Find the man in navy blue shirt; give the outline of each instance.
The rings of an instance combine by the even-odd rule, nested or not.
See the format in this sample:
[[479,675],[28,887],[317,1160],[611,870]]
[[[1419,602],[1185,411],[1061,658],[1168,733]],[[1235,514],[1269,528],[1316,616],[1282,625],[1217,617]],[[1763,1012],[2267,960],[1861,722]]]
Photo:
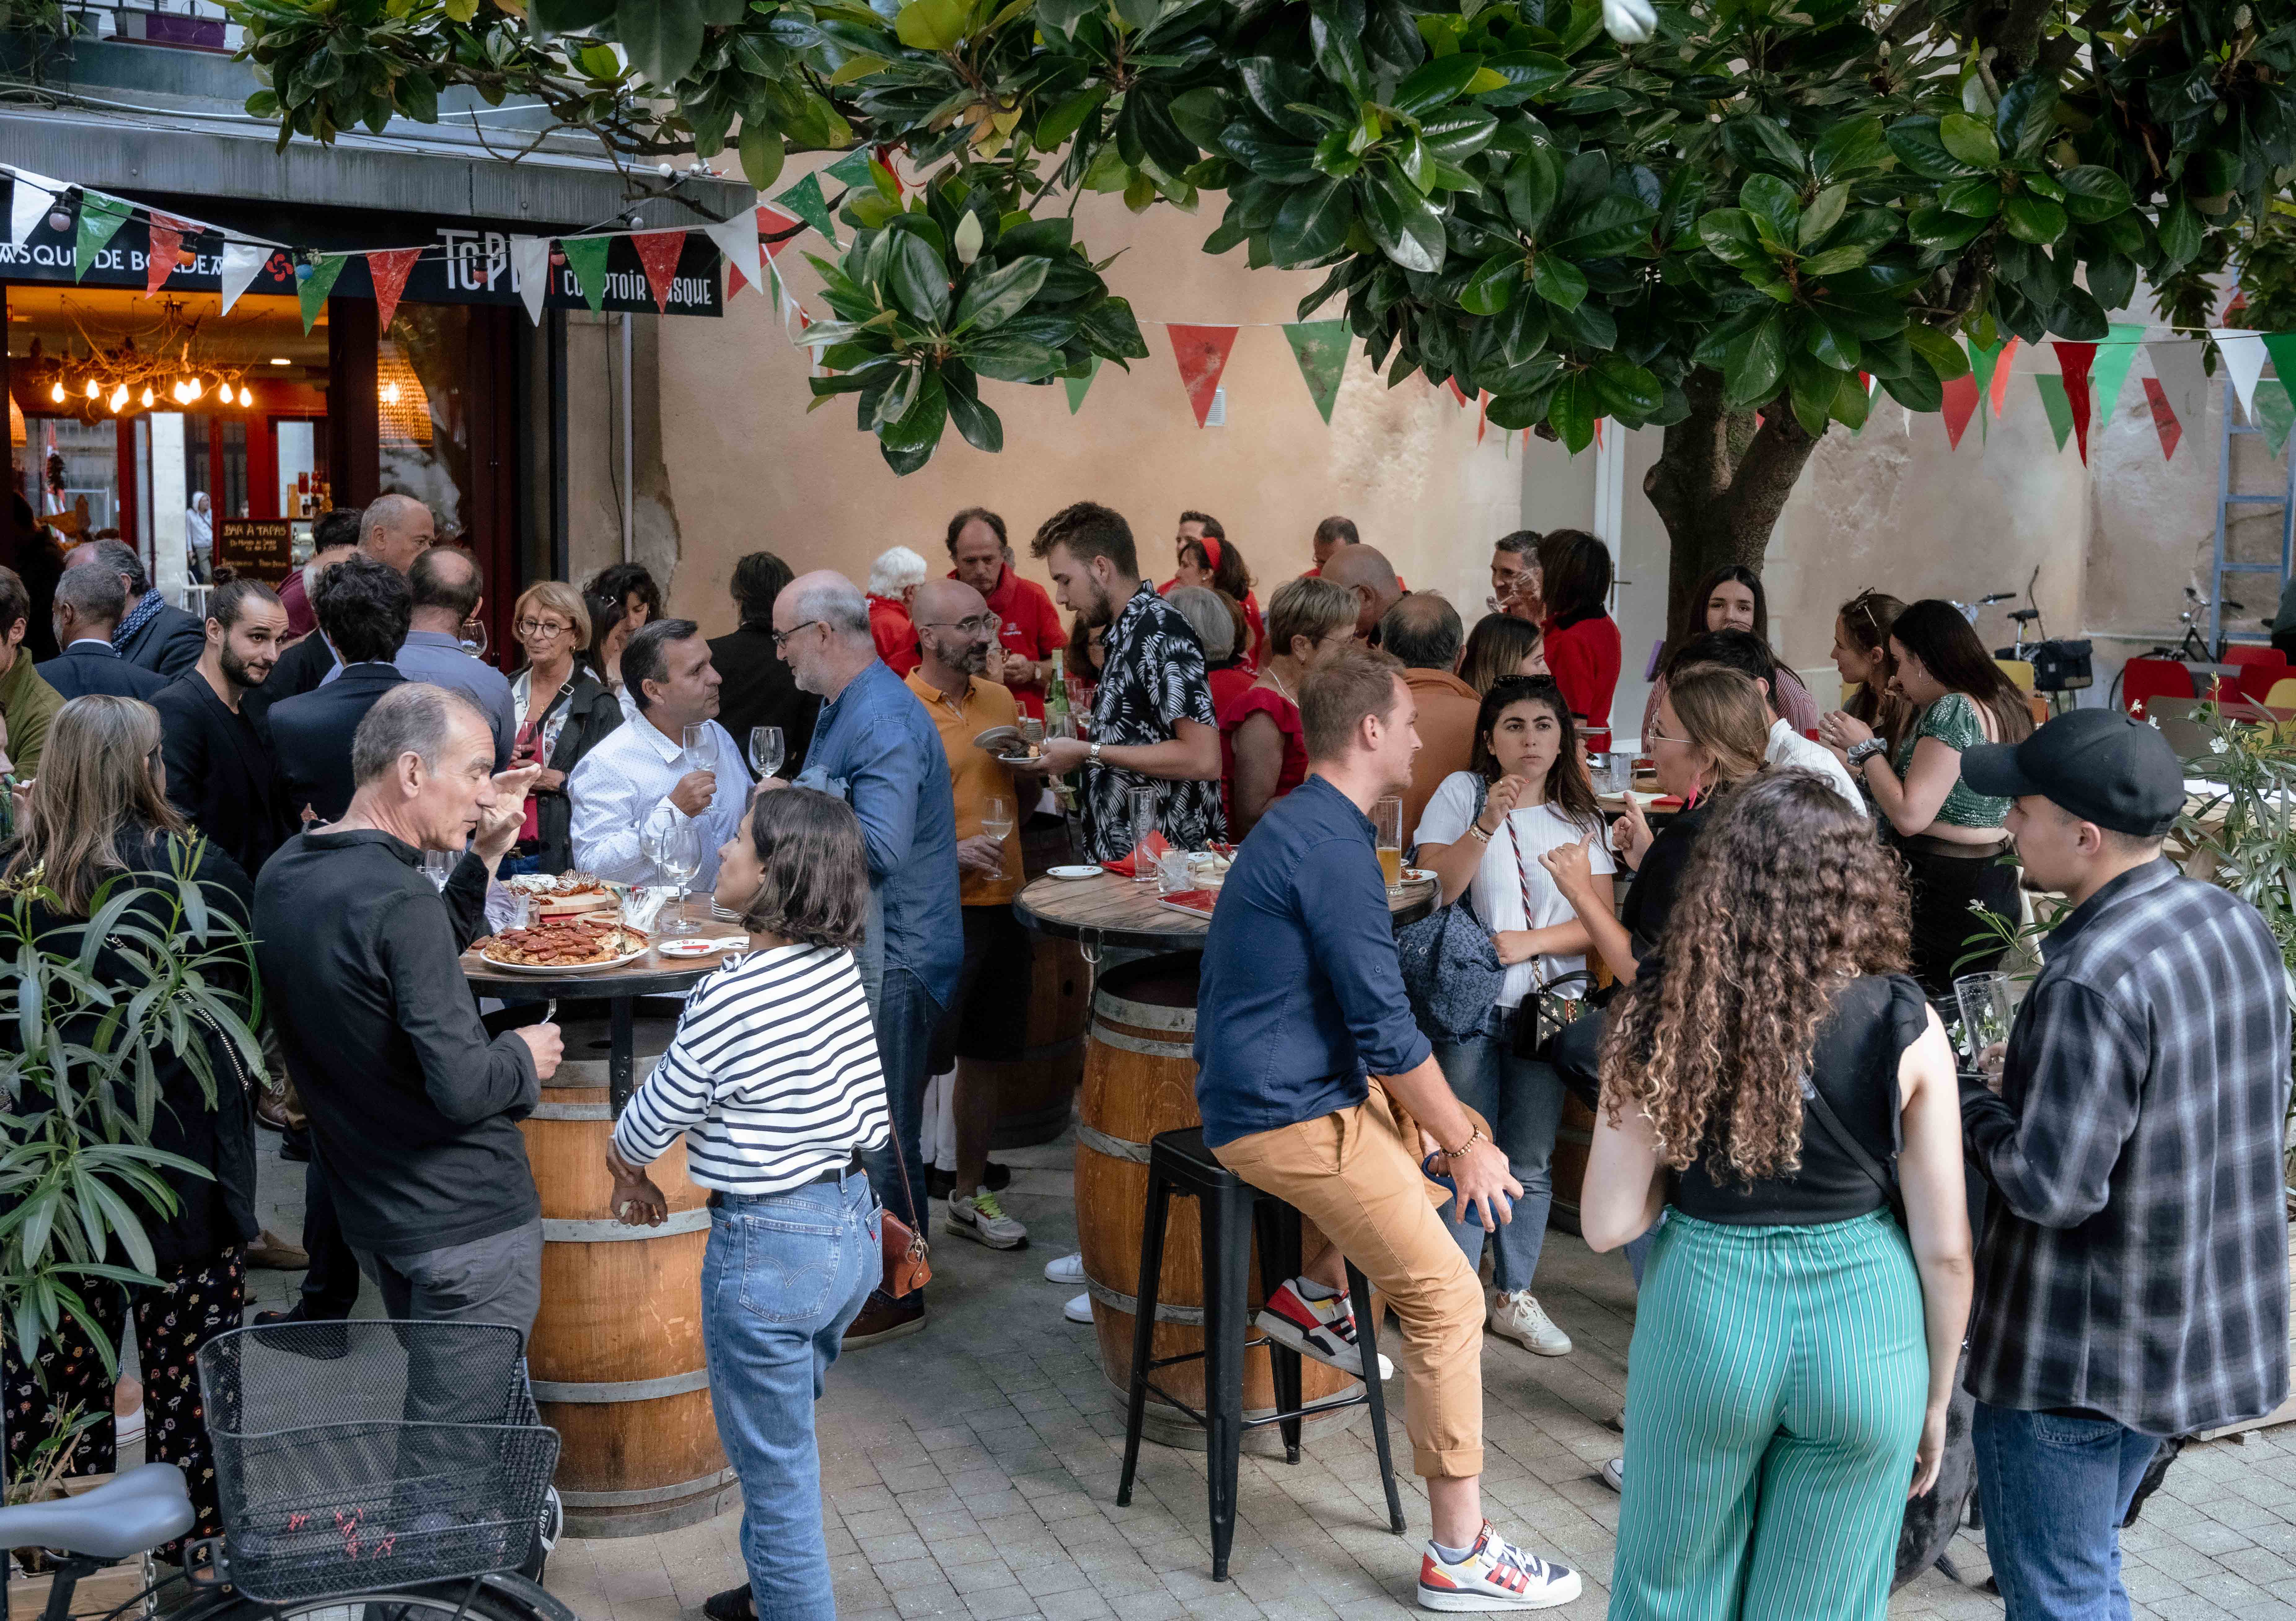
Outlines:
[[[1482,1519],[1481,1289],[1443,1221],[1418,1162],[1425,1152],[1453,1178],[1460,1211],[1502,1222],[1522,1191],[1485,1127],[1457,1101],[1408,1011],[1369,811],[1381,798],[1406,790],[1418,746],[1414,700],[1395,659],[1351,651],[1306,677],[1300,700],[1310,775],[1255,824],[1227,877],[1205,943],[1195,1054],[1205,1141],[1229,1170],[1299,1208],[1333,1245],[1303,1276],[1276,1286],[1257,1322],[1271,1337],[1361,1378],[1362,1358],[1341,1282],[1349,1259],[1382,1291],[1399,1321],[1414,1470],[1427,1479],[1434,1533],[1423,1555],[1418,1597],[1426,1609],[1487,1610],[1546,1608],[1578,1596],[1578,1573],[1513,1545]],[[1409,1141],[1391,1105],[1399,1103],[1415,1124]]]

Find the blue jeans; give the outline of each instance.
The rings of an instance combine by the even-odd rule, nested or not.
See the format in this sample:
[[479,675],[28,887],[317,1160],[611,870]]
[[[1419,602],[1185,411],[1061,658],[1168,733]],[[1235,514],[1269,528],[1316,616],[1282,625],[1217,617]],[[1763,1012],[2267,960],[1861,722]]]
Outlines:
[[1972,1431],[1989,1559],[2011,1621],[2128,1621],[2132,1609],[2121,1579],[2118,1530],[2159,1442],[2109,1420],[1997,1408],[1980,1401],[1975,1407]]
[[712,1217],[701,1281],[703,1339],[718,1432],[743,1492],[742,1546],[759,1621],[813,1621],[836,1613],[823,1523],[814,1410],[846,1329],[859,1313],[882,1273],[879,1212],[866,1175],[852,1175],[835,1183],[813,1183],[783,1194],[757,1197],[719,1195]]
[[945,1011],[913,970],[890,962],[885,967],[873,1020],[892,1132],[897,1134],[908,1175],[905,1189],[890,1147],[865,1152],[865,1161],[874,1185],[882,1190],[885,1205],[914,1230],[922,1233],[929,1208],[925,1169],[921,1152],[922,1107],[933,1035]]
[[1454,1223],[1448,1206],[1444,1216],[1472,1268],[1478,1265],[1487,1235],[1495,1251],[1494,1281],[1498,1290],[1511,1293],[1529,1289],[1538,1265],[1553,1199],[1551,1159],[1565,1092],[1556,1070],[1545,1062],[1514,1057],[1510,1050],[1513,1009],[1493,1007],[1481,1032],[1460,1039],[1434,1042],[1434,1056],[1456,1096],[1489,1122],[1496,1143],[1507,1156],[1512,1172],[1523,1187],[1523,1196],[1513,1204],[1513,1219],[1488,1236],[1476,1210]]

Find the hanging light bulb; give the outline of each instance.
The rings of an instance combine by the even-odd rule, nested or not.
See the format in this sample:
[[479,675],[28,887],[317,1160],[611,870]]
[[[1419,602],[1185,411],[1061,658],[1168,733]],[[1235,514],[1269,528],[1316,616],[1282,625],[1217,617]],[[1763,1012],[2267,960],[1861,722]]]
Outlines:
[[203,385],[198,377],[194,375],[187,380],[184,386],[186,391],[185,397],[188,402],[197,401],[202,396]]
[[385,385],[382,393],[382,403],[394,405],[399,403],[401,396],[400,386],[394,381]]
[[97,399],[101,394],[99,383],[92,377],[86,383],[85,392],[86,397],[90,400]]
[[117,413],[122,410],[128,399],[128,391],[124,384],[117,386],[107,402],[112,413]]
[[50,397],[54,403],[62,404],[66,398],[66,392],[60,379],[53,385]]
[[228,405],[234,402],[234,389],[230,382],[226,381],[220,386],[218,392],[222,404]]
[[146,386],[142,392],[140,402],[143,406],[149,408],[154,404],[154,396],[151,388]]

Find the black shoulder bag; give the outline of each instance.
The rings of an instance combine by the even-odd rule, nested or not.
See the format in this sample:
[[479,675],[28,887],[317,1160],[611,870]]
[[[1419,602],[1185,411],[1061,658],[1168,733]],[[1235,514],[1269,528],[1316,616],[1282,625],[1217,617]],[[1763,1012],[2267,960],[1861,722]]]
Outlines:
[[1866,1150],[1833,1109],[1807,1072],[1800,1079],[1800,1091],[1808,1107],[1807,1116],[1841,1151],[1882,1190],[1888,1206],[1901,1229],[1907,1225],[1902,1191],[1896,1172],[1896,1156],[1893,1152],[1887,1167]]
[[[1514,1057],[1552,1063],[1555,1041],[1562,1032],[1594,1008],[1588,998],[1598,985],[1593,972],[1581,969],[1541,980],[1518,1005],[1510,1032],[1511,1050]],[[1524,856],[1511,818],[1505,825],[1516,859],[1526,927],[1532,913],[1532,900]],[[1564,995],[1565,990],[1575,990],[1577,995]]]

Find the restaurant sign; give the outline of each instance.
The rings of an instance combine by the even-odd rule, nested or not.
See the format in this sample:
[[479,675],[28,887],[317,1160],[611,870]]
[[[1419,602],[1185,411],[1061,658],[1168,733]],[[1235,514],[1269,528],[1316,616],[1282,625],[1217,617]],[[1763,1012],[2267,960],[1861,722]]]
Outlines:
[[220,518],[215,527],[214,563],[218,569],[228,566],[239,578],[254,578],[276,587],[292,569],[293,522],[285,519]]

